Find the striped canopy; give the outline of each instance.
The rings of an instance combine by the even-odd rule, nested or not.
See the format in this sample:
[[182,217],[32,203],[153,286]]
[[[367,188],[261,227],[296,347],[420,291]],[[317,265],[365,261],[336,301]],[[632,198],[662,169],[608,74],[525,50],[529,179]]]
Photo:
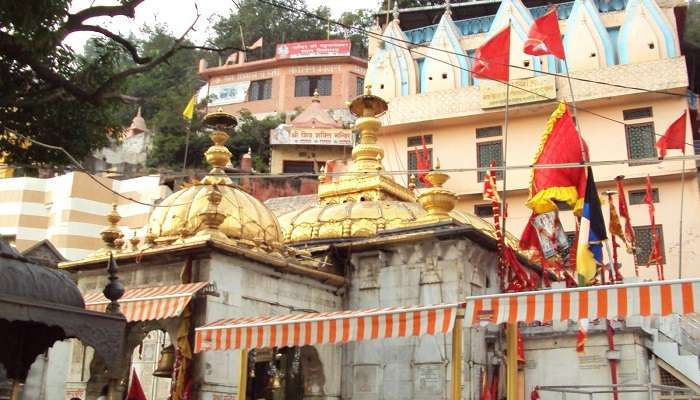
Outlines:
[[483,323],[543,322],[603,318],[611,319],[635,316],[668,315],[674,313],[684,315],[700,311],[700,279],[662,281],[549,290],[472,297],[467,299],[464,321],[465,326],[477,325]]
[[[132,289],[127,288],[123,296],[118,301],[121,311],[129,322],[165,319],[179,316],[190,301],[193,295],[201,289],[209,285],[207,281],[194,283],[164,286],[137,288]],[[104,312],[110,301],[100,292],[92,292],[84,295],[85,308],[89,310]]]
[[327,343],[340,343],[376,339],[429,335],[451,331],[454,324],[458,304],[445,304],[436,306],[418,307],[400,307],[321,313],[291,314],[276,316],[241,318],[220,320],[196,329],[195,351],[218,350],[311,345]]

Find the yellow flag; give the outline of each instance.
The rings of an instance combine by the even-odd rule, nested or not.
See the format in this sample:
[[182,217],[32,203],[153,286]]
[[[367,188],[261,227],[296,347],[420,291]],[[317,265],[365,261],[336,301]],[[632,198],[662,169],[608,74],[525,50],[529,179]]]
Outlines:
[[185,119],[191,121],[193,117],[196,101],[196,94],[195,96],[194,94],[188,103],[182,114]]

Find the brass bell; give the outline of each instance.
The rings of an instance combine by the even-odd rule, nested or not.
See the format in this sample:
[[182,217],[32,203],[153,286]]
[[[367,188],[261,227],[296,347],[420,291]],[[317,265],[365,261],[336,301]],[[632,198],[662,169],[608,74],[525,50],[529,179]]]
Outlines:
[[170,378],[172,377],[175,360],[175,349],[172,344],[162,349],[160,357],[157,368],[153,373],[154,376],[159,377]]

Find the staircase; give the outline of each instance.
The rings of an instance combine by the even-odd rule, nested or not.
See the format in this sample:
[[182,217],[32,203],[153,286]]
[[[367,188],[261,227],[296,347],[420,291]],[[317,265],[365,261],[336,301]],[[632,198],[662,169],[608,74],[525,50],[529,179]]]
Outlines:
[[668,364],[695,384],[700,386],[700,321],[693,316],[684,316],[672,315],[654,320],[648,319],[642,323],[642,328],[651,335],[650,350],[659,358]]

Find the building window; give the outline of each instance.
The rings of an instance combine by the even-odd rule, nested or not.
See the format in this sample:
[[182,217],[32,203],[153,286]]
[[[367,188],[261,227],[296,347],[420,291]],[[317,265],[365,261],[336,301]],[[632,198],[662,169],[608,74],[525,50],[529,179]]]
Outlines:
[[474,205],[474,214],[482,218],[492,217],[493,215],[493,209],[491,204],[477,204],[479,205]]
[[[635,265],[647,265],[651,252],[653,244],[652,231],[652,226],[640,226],[633,228],[636,236],[636,242]],[[656,225],[656,234],[659,239],[661,254],[661,263],[665,264],[665,254],[663,234],[663,230],[661,225]]]
[[627,110],[623,110],[623,119],[626,120],[641,119],[648,118],[652,118],[653,116],[651,107],[645,107],[643,108],[631,109]]
[[364,78],[360,77],[357,77],[356,80],[356,95],[358,96],[363,94],[364,92]]
[[[627,125],[625,126],[628,152],[628,160],[634,160],[656,158],[657,156],[655,141],[654,126],[652,122],[639,124]],[[639,164],[639,162],[635,162],[634,164]]]
[[267,99],[271,99],[272,85],[272,79],[267,79],[261,80],[252,81],[249,88],[248,95],[248,101],[255,101]]
[[[407,162],[409,170],[418,170],[418,164],[417,153],[423,152],[421,147],[417,147],[414,149],[408,151],[407,156]],[[428,157],[430,166],[432,169],[433,159],[433,155],[432,148],[428,148]],[[417,188],[422,188],[426,186],[418,179],[418,175],[416,175],[416,181],[415,183]]]
[[494,126],[490,127],[476,128],[476,137],[477,139],[490,137],[501,136],[502,134],[501,126]]
[[330,75],[319,75],[317,76],[297,76],[295,79],[295,97],[313,96],[314,93],[317,89],[320,96],[331,96],[332,76]]
[[[482,168],[485,167],[489,167],[492,160],[495,161],[496,166],[503,166],[502,153],[502,140],[497,141],[483,142],[477,143],[477,159],[478,167]],[[478,171],[478,181],[482,182],[486,173],[485,171]],[[496,179],[499,180],[503,179],[503,171],[496,171]]]
[[315,165],[314,161],[303,161],[283,160],[283,173],[315,173]]
[[408,137],[407,140],[407,147],[422,147],[423,142],[425,142],[426,146],[428,146],[432,145],[432,135],[426,135],[422,136],[416,136]]
[[[646,190],[642,189],[640,190],[631,190],[628,192],[629,204],[634,205],[645,204],[644,199],[646,195]],[[659,193],[657,188],[652,188],[652,197],[653,203],[659,203]]]

